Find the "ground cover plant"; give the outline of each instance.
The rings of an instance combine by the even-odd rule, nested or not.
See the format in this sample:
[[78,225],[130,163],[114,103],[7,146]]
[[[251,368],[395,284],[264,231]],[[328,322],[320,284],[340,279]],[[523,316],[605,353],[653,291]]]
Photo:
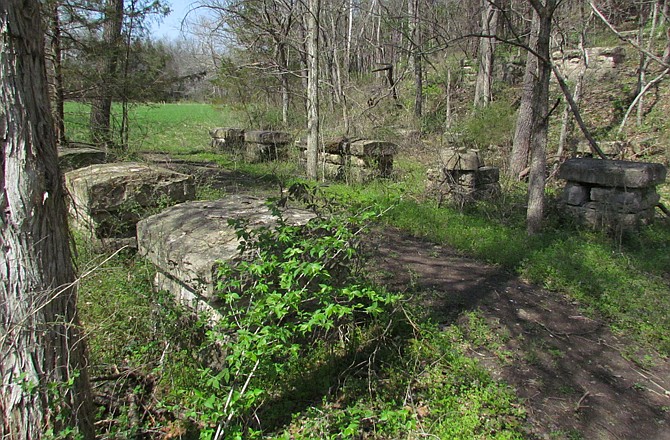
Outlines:
[[[364,264],[358,249],[363,226],[378,213],[367,211],[359,215],[337,216],[311,223],[306,229],[284,224],[280,216],[276,228],[253,230],[240,221],[234,224],[241,241],[241,251],[256,258],[221,266],[219,283],[222,317],[214,327],[192,317],[163,294],[152,294],[148,284],[153,271],[136,256],[119,253],[99,263],[99,267],[82,280],[80,306],[85,325],[91,329],[92,370],[98,389],[102,438],[170,435],[192,438],[359,438],[364,431],[369,438],[391,438],[433,435],[442,438],[520,438],[524,413],[510,389],[494,380],[458,348],[458,333],[445,333],[399,295],[368,283],[359,273]],[[94,254],[80,239],[80,259],[84,262],[96,261]],[[115,403],[110,399],[114,391],[128,397]]]

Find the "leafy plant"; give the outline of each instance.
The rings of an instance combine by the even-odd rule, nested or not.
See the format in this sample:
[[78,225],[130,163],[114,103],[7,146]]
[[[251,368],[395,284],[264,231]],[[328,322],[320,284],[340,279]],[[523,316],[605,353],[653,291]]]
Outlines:
[[182,394],[191,410],[186,413],[201,425],[201,438],[233,438],[252,435],[248,419],[279,389],[270,384],[278,384],[294,364],[298,364],[313,350],[324,345],[346,351],[355,337],[357,327],[378,319],[397,301],[399,297],[358,282],[356,275],[358,260],[357,237],[364,223],[373,213],[343,218],[317,219],[304,226],[291,226],[276,209],[276,226],[256,229],[243,220],[230,221],[240,241],[239,250],[243,258],[232,264],[222,264],[218,271],[218,296],[221,302],[219,323],[209,332],[209,339],[225,347],[225,354],[220,366],[200,369],[199,388]]

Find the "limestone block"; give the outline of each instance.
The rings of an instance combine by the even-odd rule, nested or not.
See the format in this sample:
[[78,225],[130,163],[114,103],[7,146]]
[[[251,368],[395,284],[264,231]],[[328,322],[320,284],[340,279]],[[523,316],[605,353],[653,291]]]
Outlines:
[[244,142],[244,129],[234,128],[227,128],[221,127],[210,130],[210,135],[212,138],[212,147],[224,150],[239,148]]
[[[239,257],[238,248],[239,242],[234,229],[227,222],[232,219],[246,219],[251,227],[273,226],[276,220],[266,205],[264,200],[248,196],[232,195],[219,200],[188,202],[174,206],[139,222],[137,228],[138,251],[157,267],[160,273],[174,282],[164,283],[176,295],[182,297],[190,295],[197,298],[208,300],[213,300],[217,269],[220,263],[232,260]],[[289,224],[304,225],[316,215],[308,211],[297,209],[288,209],[283,212],[284,218]]]
[[341,155],[337,154],[325,153],[321,153],[323,154],[319,154],[319,162],[324,161],[324,162],[336,165],[343,165],[344,163],[344,157]]
[[75,226],[92,232],[96,238],[125,237],[135,237],[135,223],[149,212],[164,203],[178,203],[193,199],[196,195],[193,177],[156,166],[137,163],[109,163],[78,169],[65,174],[66,186],[71,196],[70,211]]
[[495,183],[499,183],[500,172],[498,167],[486,166],[482,166],[476,171],[477,179],[477,185],[483,185]]
[[587,158],[568,159],[559,170],[559,178],[571,181],[611,187],[630,188],[644,188],[657,185],[665,181],[666,175],[666,168],[662,164],[612,160],[606,160]]
[[210,129],[209,133],[212,138],[221,139],[226,139],[237,140],[244,141],[244,134],[245,130],[239,128],[221,127]]
[[440,160],[445,169],[452,170],[475,171],[482,167],[483,163],[477,150],[470,150],[466,152],[461,152],[455,149],[448,148],[440,150]]
[[632,231],[637,229],[642,225],[648,224],[652,221],[654,214],[653,209],[642,211],[638,213],[626,213],[616,212],[605,209],[599,204],[595,202],[590,202],[582,206],[563,205],[565,212],[578,223],[587,226],[598,229],[606,228],[612,230]]
[[94,165],[68,172],[65,176],[66,184],[75,204],[81,207],[85,207],[90,213],[101,211],[105,212],[116,211],[130,204],[142,207],[155,206],[159,198],[166,197],[173,202],[183,202],[194,198],[195,189],[192,177],[157,166],[138,163],[111,163]]
[[455,171],[451,173],[455,178],[455,182],[459,185],[464,187],[473,189],[477,187],[477,175],[475,171]]
[[364,183],[373,179],[377,174],[372,170],[368,168],[362,167],[350,166],[345,169],[345,178],[348,182],[359,183]]
[[283,145],[291,143],[293,140],[292,136],[288,133],[284,132],[274,131],[256,130],[258,131],[246,131],[244,134],[244,141],[248,143],[271,145]]
[[579,206],[584,204],[589,201],[590,192],[590,188],[591,187],[572,182],[568,182],[565,187],[563,193],[563,200],[566,204],[575,206]]
[[592,201],[598,202],[610,209],[620,212],[624,212],[635,213],[653,208],[660,201],[660,195],[656,192],[654,188],[633,189],[593,187],[590,192],[590,197]]
[[387,156],[392,156],[396,154],[398,149],[397,145],[391,142],[376,140],[372,140],[358,139],[360,140],[351,141],[348,146],[347,153],[356,156],[372,156],[376,157]]
[[79,144],[78,147],[76,144],[58,149],[58,160],[59,166],[63,172],[96,164],[103,164],[106,160],[106,155],[105,151],[89,146]]
[[243,154],[244,160],[250,163],[255,163],[278,160],[287,157],[287,149],[285,145],[276,144],[264,144],[245,142]]

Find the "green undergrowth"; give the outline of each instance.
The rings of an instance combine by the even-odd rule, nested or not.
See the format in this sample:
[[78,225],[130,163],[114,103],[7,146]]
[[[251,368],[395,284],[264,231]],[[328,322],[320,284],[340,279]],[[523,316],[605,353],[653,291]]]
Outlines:
[[463,337],[454,326],[443,330],[430,322],[426,313],[399,295],[368,283],[360,274],[365,262],[359,248],[366,224],[380,214],[369,209],[361,214],[330,217],[299,227],[285,224],[279,215],[276,227],[252,230],[242,221],[231,222],[241,241],[240,253],[250,256],[232,264],[221,264],[217,289],[221,314],[215,324],[206,315],[197,319],[174,302],[167,294],[150,290],[154,270],[138,256],[123,251],[105,258],[81,239],[77,239],[80,273],[80,313],[89,337],[91,368],[99,412],[98,438],[316,438],[349,439],[362,438],[410,438],[521,439],[525,413],[510,388],[494,379],[461,349]]

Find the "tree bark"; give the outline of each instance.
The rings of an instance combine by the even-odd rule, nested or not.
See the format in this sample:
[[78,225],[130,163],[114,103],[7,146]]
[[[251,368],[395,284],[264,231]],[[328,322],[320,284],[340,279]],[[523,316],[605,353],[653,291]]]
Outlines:
[[410,27],[409,38],[410,57],[414,71],[415,87],[414,114],[415,118],[421,118],[423,105],[423,95],[422,91],[423,85],[423,73],[422,64],[421,43],[422,37],[421,32],[420,13],[418,0],[408,0],[408,11]]
[[96,94],[91,103],[90,124],[92,142],[107,145],[112,145],[111,120],[111,111],[113,96],[113,86],[117,77],[122,33],[124,5],[124,0],[107,0],[105,11],[105,22],[103,32],[104,50],[99,82],[97,88]]
[[53,74],[52,95],[52,99],[54,107],[53,112],[55,121],[56,139],[59,144],[64,146],[66,142],[64,122],[64,89],[62,65],[61,26],[59,12],[60,1],[54,1],[51,7],[50,26],[51,30],[50,41]]
[[[529,52],[527,56],[526,66],[522,86],[522,94],[520,106],[518,112],[512,150],[507,173],[510,178],[518,179],[520,175],[527,165],[531,146],[531,136],[533,117],[533,100],[535,85],[538,78],[538,60],[536,56]],[[537,47],[540,24],[540,19],[537,13],[533,10],[532,15],[533,15],[529,42],[529,47],[533,48]]]
[[[493,58],[495,50],[495,38],[480,38],[479,51],[479,63],[476,81],[474,104],[475,107],[486,107],[492,100],[493,66]],[[498,10],[494,4],[490,3],[486,0],[482,0],[481,27],[482,34],[492,36],[496,35],[497,31],[498,15]]]
[[307,13],[307,63],[308,67],[307,78],[307,147],[307,160],[306,169],[308,178],[315,180],[318,178],[317,168],[318,160],[319,128],[319,100],[318,91],[319,69],[319,32],[320,0],[309,0],[309,5]]
[[535,11],[538,24],[537,44],[534,48],[537,55],[538,65],[538,77],[533,89],[531,128],[531,158],[528,191],[527,226],[527,234],[532,235],[541,231],[543,221],[545,201],[544,195],[546,180],[546,152],[549,111],[548,105],[549,93],[549,86],[552,70],[550,55],[550,39],[552,19],[558,0],[546,0],[544,5],[537,0],[530,0]]
[[48,98],[43,35],[40,22],[39,3],[35,0],[3,0],[0,4],[0,157],[2,163],[0,181],[0,328],[0,439],[38,439],[51,430],[55,437],[64,427],[77,427],[84,438],[94,438],[90,393],[85,360],[85,349],[76,312],[75,274],[71,260],[65,203],[57,157],[55,136]]

